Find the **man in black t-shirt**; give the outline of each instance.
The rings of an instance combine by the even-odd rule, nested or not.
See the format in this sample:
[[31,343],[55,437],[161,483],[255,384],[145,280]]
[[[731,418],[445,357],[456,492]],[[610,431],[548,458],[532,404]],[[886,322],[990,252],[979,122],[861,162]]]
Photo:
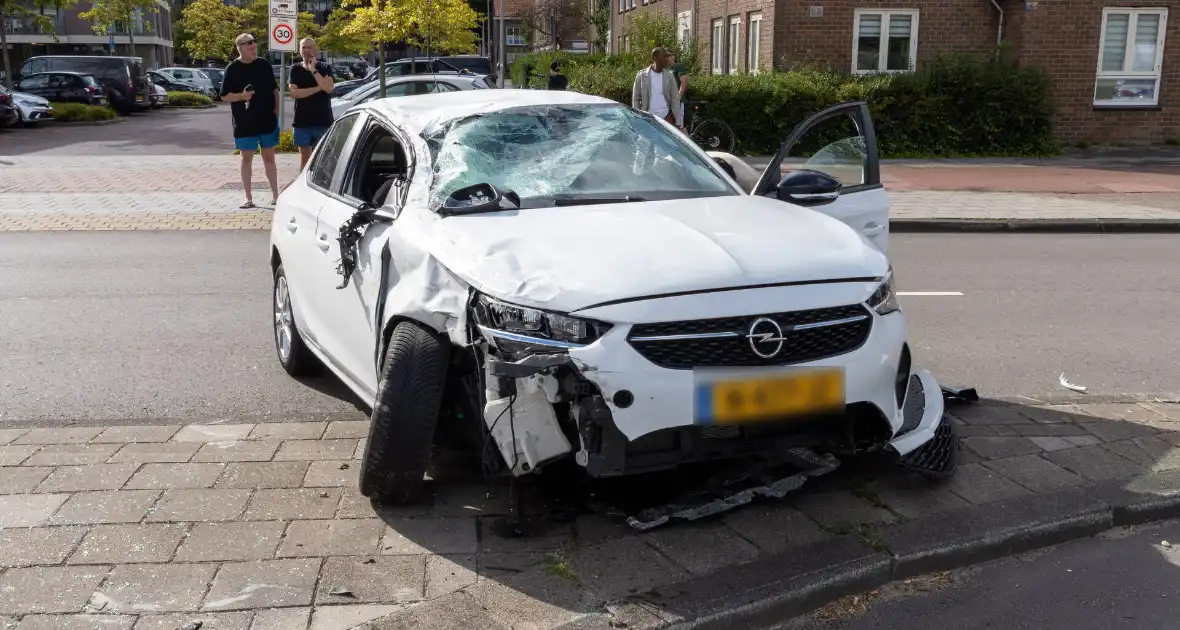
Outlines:
[[311,38],[304,38],[300,42],[301,61],[290,68],[289,81],[289,90],[294,100],[293,140],[300,153],[300,170],[304,168],[316,144],[327,132],[333,121],[330,95],[334,85],[331,68],[328,64],[316,60],[317,49],[316,42]]
[[253,153],[260,150],[266,175],[272,191],[272,206],[278,195],[275,149],[279,142],[278,85],[274,75],[272,66],[267,60],[257,56],[257,45],[252,35],[243,33],[234,40],[240,56],[226,67],[220,93],[223,101],[231,104],[232,123],[235,146],[241,153],[241,176],[245,192],[245,201],[239,208],[253,208],[251,181]]

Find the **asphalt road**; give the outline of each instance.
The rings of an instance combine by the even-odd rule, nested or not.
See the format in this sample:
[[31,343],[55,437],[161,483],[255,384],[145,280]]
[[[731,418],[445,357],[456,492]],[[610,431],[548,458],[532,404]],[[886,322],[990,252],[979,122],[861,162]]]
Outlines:
[[848,599],[823,609],[814,615],[778,626],[775,630],[883,630],[921,628],[1032,630],[1160,630],[1176,627],[1180,614],[1180,546],[1180,522],[1174,521],[1137,528],[1113,530],[1102,535],[937,576],[929,576],[887,586],[866,601]]
[[[0,358],[0,426],[74,419],[96,423],[145,418],[213,419],[258,415],[357,413],[338,383],[328,377],[300,384],[280,369],[273,352],[266,232],[0,233]],[[1172,235],[1029,235],[895,234],[891,245],[900,291],[960,292],[964,295],[902,295],[917,359],[946,384],[977,386],[983,396],[1070,394],[1056,383],[1061,372],[1096,394],[1175,392],[1180,338],[1174,333],[1180,323],[1180,252]]]

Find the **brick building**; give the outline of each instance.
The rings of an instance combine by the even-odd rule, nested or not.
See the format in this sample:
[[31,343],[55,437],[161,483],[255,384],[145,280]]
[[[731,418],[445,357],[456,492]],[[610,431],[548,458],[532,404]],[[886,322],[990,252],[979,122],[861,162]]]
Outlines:
[[658,12],[676,19],[682,37],[693,33],[701,44],[703,69],[714,74],[788,68],[797,63],[818,63],[853,72],[905,71],[946,52],[989,52],[1002,38],[1022,64],[1040,65],[1051,76],[1057,110],[1056,133],[1063,141],[1151,142],[1180,136],[1180,10],[1180,0],[807,0],[613,0],[611,52],[629,48],[626,25],[638,12]]

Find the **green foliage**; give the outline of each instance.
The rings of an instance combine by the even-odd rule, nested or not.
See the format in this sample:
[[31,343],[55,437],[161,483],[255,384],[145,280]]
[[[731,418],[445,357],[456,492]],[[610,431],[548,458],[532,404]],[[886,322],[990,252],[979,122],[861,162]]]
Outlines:
[[[706,102],[702,116],[723,119],[734,131],[740,153],[755,155],[773,154],[793,128],[815,112],[842,102],[863,100],[869,103],[882,157],[1048,156],[1061,151],[1052,134],[1053,107],[1048,79],[1040,69],[1013,65],[1001,54],[971,56],[953,55],[923,62],[915,73],[856,76],[826,68],[798,67],[788,72],[690,76],[689,100]],[[634,74],[650,62],[642,54],[632,53],[607,57],[599,55],[561,55],[571,90],[598,95],[629,105]],[[543,89],[551,53],[537,53],[520,57],[511,67],[514,85],[523,86],[524,64],[532,63],[535,75],[530,87]],[[824,135],[807,144],[835,141]],[[805,146],[803,155],[821,147]]]
[[202,94],[192,92],[171,91],[167,92],[168,100],[168,106],[177,107],[202,107],[210,105],[212,101],[210,98]]
[[114,119],[118,116],[115,111],[106,106],[96,106],[79,103],[56,102],[51,104],[54,110],[54,119],[59,122],[67,123],[74,122],[96,122]]

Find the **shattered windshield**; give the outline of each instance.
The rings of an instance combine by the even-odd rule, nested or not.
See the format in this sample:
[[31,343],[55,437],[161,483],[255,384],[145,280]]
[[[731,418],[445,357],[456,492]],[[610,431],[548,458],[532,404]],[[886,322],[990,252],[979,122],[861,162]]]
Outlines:
[[464,118],[423,134],[431,151],[434,175],[430,191],[431,208],[438,208],[451,193],[475,184],[491,183],[502,191],[514,191],[520,198],[522,207],[552,206],[571,201],[602,199],[659,200],[740,194],[695,153],[682,135],[671,131],[646,116],[616,104],[522,106]]

